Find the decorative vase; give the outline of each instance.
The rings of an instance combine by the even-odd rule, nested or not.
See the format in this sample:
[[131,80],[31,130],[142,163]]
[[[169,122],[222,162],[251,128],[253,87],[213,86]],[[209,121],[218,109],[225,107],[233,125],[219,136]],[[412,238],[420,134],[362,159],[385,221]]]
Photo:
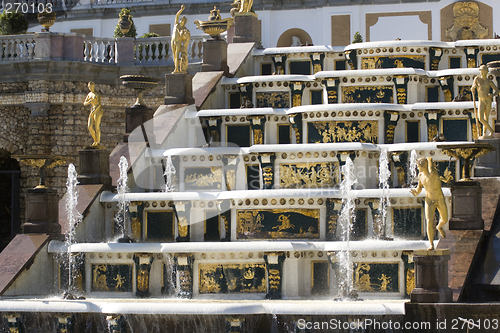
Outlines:
[[54,24],[56,20],[56,16],[55,12],[48,13],[45,11],[41,12],[37,15],[37,18],[40,24],[44,27],[46,32],[48,32],[50,27]]
[[125,36],[129,31],[131,27],[132,23],[132,22],[129,17],[129,15],[128,15],[124,14],[126,15],[121,16],[118,22],[121,31]]

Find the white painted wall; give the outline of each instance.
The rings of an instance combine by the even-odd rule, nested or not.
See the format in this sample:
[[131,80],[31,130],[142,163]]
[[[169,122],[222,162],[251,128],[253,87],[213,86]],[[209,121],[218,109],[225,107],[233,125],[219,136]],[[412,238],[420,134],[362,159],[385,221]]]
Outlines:
[[[432,11],[432,39],[437,41],[441,39],[440,10],[456,0],[443,0],[438,2],[381,5],[347,6],[324,7],[315,9],[285,10],[281,11],[271,10],[256,11],[262,23],[262,43],[264,47],[275,47],[281,34],[289,29],[298,28],[305,30],[312,38],[312,42],[316,45],[331,45],[331,15],[351,15],[351,37],[358,30],[366,41],[366,27],[365,18],[368,13],[399,13],[421,11]],[[427,39],[427,25],[422,23],[417,16],[395,16],[391,17],[381,17],[376,25],[370,28],[371,41],[391,40],[396,38],[407,39]],[[118,18],[115,19],[75,20],[55,23],[51,30],[55,32],[68,32],[72,29],[94,28],[94,36],[103,37],[112,37]],[[149,31],[149,25],[167,23],[174,24],[174,14],[143,17],[133,17],[139,37]],[[187,26],[192,35],[200,35],[201,31],[197,29],[193,22],[197,20],[207,20],[209,13],[197,15],[186,15],[188,21]],[[500,16],[500,0],[483,0],[482,2],[492,7],[494,18]],[[493,32],[500,33],[497,20],[493,19]],[[37,32],[41,31],[41,26],[35,26],[28,31]],[[221,13],[223,18],[229,17],[229,13]],[[207,2],[204,0],[198,0],[197,2]]]

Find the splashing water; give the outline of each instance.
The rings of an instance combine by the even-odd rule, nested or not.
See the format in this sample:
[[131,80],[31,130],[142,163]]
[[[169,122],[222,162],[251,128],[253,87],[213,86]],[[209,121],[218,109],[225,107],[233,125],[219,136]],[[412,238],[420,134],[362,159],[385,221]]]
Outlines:
[[349,248],[350,237],[352,226],[351,222],[355,213],[355,194],[352,190],[357,181],[354,171],[354,166],[350,157],[347,157],[346,163],[342,167],[342,173],[344,176],[340,186],[340,191],[342,198],[342,207],[339,219],[339,223],[341,234],[341,240],[346,242],[347,250],[341,251],[338,253],[339,264],[341,299],[351,298],[355,297],[355,293],[352,279],[353,271],[353,267],[351,255]]
[[418,171],[417,170],[417,152],[414,150],[411,151],[410,160],[410,176],[411,174],[410,184],[413,184],[417,182]]
[[170,155],[167,158],[164,176],[166,176],[166,192],[170,192],[174,191],[174,177],[176,173],[176,170],[172,162],[172,159]]
[[72,266],[74,265],[73,261],[73,257],[71,253],[71,246],[74,242],[75,226],[81,221],[82,217],[81,213],[77,210],[78,196],[76,188],[78,183],[76,170],[74,164],[69,164],[68,171],[68,176],[66,184],[67,189],[66,202],[65,201],[67,215],[67,219],[69,223],[69,231],[66,237],[67,250],[68,260],[68,293],[71,294],[71,290],[73,285],[73,281]]
[[119,164],[120,176],[117,182],[118,204],[118,212],[115,217],[115,221],[116,225],[118,225],[123,236],[124,239],[131,234],[131,230],[128,230],[130,225],[127,221],[127,210],[129,205],[129,201],[125,197],[125,195],[129,190],[127,185],[128,181],[128,174],[127,176],[128,164],[127,159],[123,156],[121,156]]
[[379,164],[379,188],[382,189],[382,193],[379,199],[380,204],[381,218],[380,224],[381,228],[380,237],[382,238],[386,238],[386,229],[387,213],[387,209],[389,201],[389,180],[391,173],[390,174],[388,155],[386,149],[383,149],[380,155]]

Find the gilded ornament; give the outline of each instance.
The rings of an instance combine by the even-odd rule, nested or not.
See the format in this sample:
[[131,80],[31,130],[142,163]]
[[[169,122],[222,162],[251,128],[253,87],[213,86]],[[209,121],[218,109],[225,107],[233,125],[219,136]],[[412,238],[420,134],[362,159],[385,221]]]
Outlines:
[[415,269],[413,268],[411,268],[407,270],[406,275],[406,294],[409,295],[410,295],[412,291],[415,287]]
[[[475,78],[471,90],[473,99],[477,130],[480,134],[478,120],[483,126],[482,134],[479,139],[491,138],[494,132],[495,132],[489,123],[491,108],[493,97],[499,94],[499,91],[495,84],[488,77],[488,67],[485,65],[481,65],[479,69],[481,74]],[[479,108],[476,108],[475,94],[477,90],[479,102]],[[490,94],[490,88],[494,92]],[[487,130],[489,131],[489,135],[487,135]]]
[[479,19],[479,6],[474,2],[456,2],[453,7],[453,13],[454,19],[453,26],[445,31],[447,37],[451,39],[451,41],[476,39],[483,39],[487,37],[488,33],[488,29],[480,24]]
[[188,49],[190,41],[190,31],[186,28],[187,18],[184,16],[179,19],[180,15],[185,8],[185,6],[181,4],[181,9],[176,13],[174,26],[171,39],[171,46],[173,58],[174,63],[175,67],[173,74],[178,73],[187,73],[188,65]]
[[89,92],[83,104],[85,105],[92,105],[88,120],[88,129],[94,141],[90,147],[95,148],[105,148],[102,146],[100,146],[101,134],[100,126],[103,113],[103,109],[101,103],[101,98],[100,94],[95,92],[95,85],[91,80],[88,84]]
[[427,234],[430,244],[429,250],[434,250],[434,220],[435,210],[438,210],[440,217],[439,223],[436,227],[442,238],[446,238],[446,234],[442,227],[448,222],[448,210],[442,190],[440,177],[431,157],[421,158],[417,160],[417,167],[419,171],[418,178],[418,184],[416,188],[409,190],[415,196],[419,195],[421,191],[425,188],[425,216],[427,227]]
[[195,20],[194,23],[197,27],[197,28],[201,30],[205,33],[210,35],[213,40],[220,40],[220,34],[228,30],[234,23],[234,19],[230,18],[222,19],[220,15],[220,11],[214,5],[214,9],[212,10],[208,21],[203,21]]

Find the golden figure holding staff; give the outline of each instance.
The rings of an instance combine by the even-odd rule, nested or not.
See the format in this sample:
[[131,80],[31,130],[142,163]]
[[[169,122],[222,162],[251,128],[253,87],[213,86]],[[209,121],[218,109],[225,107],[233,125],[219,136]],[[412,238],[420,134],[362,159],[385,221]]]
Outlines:
[[187,73],[188,63],[188,48],[190,40],[190,31],[186,27],[187,18],[184,16],[179,19],[180,15],[185,8],[183,4],[180,10],[176,14],[175,19],[175,23],[172,34],[171,43],[174,64],[175,66],[173,73]]
[[101,119],[103,115],[103,109],[101,103],[101,95],[95,92],[95,84],[91,80],[88,84],[89,92],[83,104],[92,106],[91,111],[89,115],[88,122],[88,128],[91,135],[94,140],[91,147],[97,148],[101,148],[100,143],[101,134],[100,127]]
[[440,219],[436,228],[444,239],[447,235],[442,228],[448,221],[448,211],[444,196],[442,191],[440,178],[438,172],[433,163],[431,157],[427,157],[427,159],[421,158],[417,160],[417,167],[419,171],[418,178],[418,185],[416,189],[411,189],[410,192],[415,196],[419,195],[423,188],[425,188],[425,217],[427,224],[427,233],[430,244],[429,250],[434,250],[434,246],[433,242],[434,238],[434,216],[436,207],[440,215]]
[[[493,136],[494,131],[490,125],[489,120],[493,98],[493,96],[498,95],[499,91],[495,84],[487,77],[488,73],[488,69],[486,65],[481,65],[479,68],[480,72],[480,76],[477,76],[474,80],[471,90],[476,118],[477,134],[479,138],[485,138]],[[476,107],[475,92],[478,92],[479,106],[478,110]],[[479,127],[478,122],[480,122],[483,126],[482,136]],[[490,135],[486,135],[486,130],[490,131]],[[490,87],[493,91],[492,95],[490,92]]]

